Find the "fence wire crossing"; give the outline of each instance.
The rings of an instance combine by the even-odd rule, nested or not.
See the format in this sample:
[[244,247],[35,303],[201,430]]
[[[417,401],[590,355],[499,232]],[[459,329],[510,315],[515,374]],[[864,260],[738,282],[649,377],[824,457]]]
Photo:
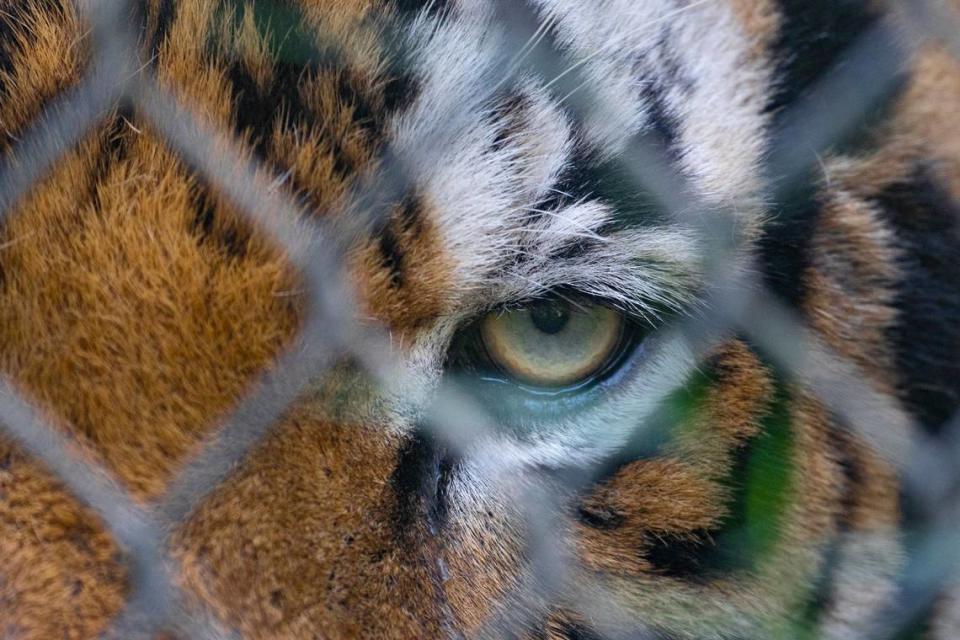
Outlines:
[[[456,144],[460,123],[458,113],[439,113],[434,126],[413,148],[384,150],[376,177],[361,183],[350,196],[359,215],[333,223],[316,223],[270,184],[269,172],[246,157],[236,142],[197,117],[151,75],[150,65],[141,59],[132,19],[131,0],[84,0],[82,7],[90,24],[93,55],[82,83],[52,103],[20,141],[0,172],[0,216],[6,217],[55,162],[121,103],[131,105],[172,148],[283,249],[304,283],[307,307],[299,335],[174,480],[167,493],[151,508],[138,505],[108,473],[85,457],[7,380],[0,380],[0,430],[54,473],[76,498],[96,512],[130,557],[131,594],[108,634],[116,638],[150,637],[161,629],[192,638],[232,638],[236,635],[189,602],[175,585],[176,568],[165,552],[167,535],[261,442],[284,412],[337,360],[349,355],[361,364],[388,396],[402,393],[405,374],[382,331],[358,323],[343,259],[353,240],[390,214],[388,205],[409,187],[408,169]],[[655,143],[641,135],[631,140],[619,161],[638,189],[653,195],[668,214],[698,230],[709,281],[708,315],[679,322],[672,335],[700,357],[732,330],[748,337],[899,471],[910,499],[922,507],[926,525],[899,587],[898,599],[866,638],[894,638],[960,576],[960,504],[954,494],[960,483],[960,413],[951,420],[936,443],[914,424],[891,424],[891,399],[871,387],[847,360],[832,352],[751,273],[734,268],[733,214],[698,200]],[[816,169],[821,154],[859,125],[897,82],[910,54],[897,27],[883,21],[861,37],[803,101],[782,119],[767,168],[770,183],[785,190],[804,173]],[[654,638],[602,584],[584,584],[582,574],[570,569],[572,552],[555,536],[560,492],[533,486],[524,500],[531,571],[508,595],[479,635],[508,638],[534,621],[527,616],[558,593],[577,594],[577,606],[592,613],[604,637]],[[495,23],[505,50],[518,53],[489,91],[529,73],[549,83],[579,121],[603,116],[605,106],[583,96],[584,80],[524,1],[498,3]],[[445,386],[425,412],[427,426],[454,449],[464,449],[481,434],[494,431],[495,420],[452,383]],[[932,0],[890,7],[893,12],[906,13],[913,35],[935,37],[960,54],[960,23],[947,4]],[[588,469],[564,479],[566,489],[587,485],[602,469]],[[832,105],[828,114],[814,108],[815,103]],[[781,195],[774,189],[768,200],[776,203]]]

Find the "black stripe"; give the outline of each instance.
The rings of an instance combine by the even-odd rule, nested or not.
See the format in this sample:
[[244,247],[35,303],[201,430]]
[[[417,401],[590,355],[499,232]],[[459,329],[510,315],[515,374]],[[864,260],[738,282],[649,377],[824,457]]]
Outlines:
[[280,2],[246,2],[242,0],[232,0],[225,4],[220,19],[233,28],[238,28],[246,14],[251,14],[257,29],[266,46],[265,59],[271,64],[272,78],[266,87],[260,87],[248,66],[230,51],[219,51],[220,43],[214,43],[214,48],[222,56],[234,96],[236,132],[240,135],[248,135],[261,159],[268,159],[270,141],[279,118],[311,127],[322,123],[305,103],[301,94],[301,85],[306,75],[324,72],[334,72],[343,65],[337,51],[331,48],[318,46],[310,32],[306,30],[307,20],[299,9]]
[[647,132],[663,151],[665,157],[672,161],[678,160],[678,142],[680,125],[678,116],[668,103],[667,93],[671,91],[679,91],[685,94],[692,90],[693,83],[669,45],[672,39],[670,25],[666,24],[661,29],[651,70],[646,72],[637,69],[640,86],[644,87],[642,94],[643,101],[646,107],[647,123]]
[[667,81],[647,84],[644,93],[644,103],[646,107],[647,125],[647,133],[663,152],[665,158],[675,162],[678,158],[679,149],[677,145],[680,125],[679,119],[673,109],[669,106],[666,96],[669,89],[669,80]]
[[857,506],[857,499],[861,488],[864,484],[866,479],[849,433],[842,424],[840,416],[831,416],[830,427],[827,433],[828,445],[834,454],[835,460],[843,477],[843,481],[839,505],[837,528],[840,533],[845,533],[851,530],[850,521]]
[[592,149],[582,143],[577,145],[565,168],[559,176],[549,197],[537,207],[541,209],[548,210],[561,208],[582,200],[598,201],[610,207],[614,213],[612,220],[597,231],[600,236],[632,228],[662,225],[668,222],[661,204],[646,191],[638,188],[636,180],[620,158],[603,159]]
[[424,503],[434,492],[435,483],[439,473],[441,458],[438,443],[426,430],[418,429],[408,439],[398,453],[396,466],[391,476],[390,483],[396,500],[394,516],[392,520],[395,534],[398,539],[406,539],[410,530],[421,518],[424,512]]
[[390,478],[390,483],[396,499],[392,521],[395,537],[399,540],[406,541],[411,532],[417,529],[419,523],[424,523],[431,534],[436,534],[444,525],[447,513],[448,487],[457,469],[457,459],[446,453],[445,447],[424,428],[417,428],[398,452],[396,466]]
[[781,112],[788,106],[793,104],[842,58],[843,53],[878,20],[879,16],[867,0],[775,0],[780,18],[780,31],[771,52],[772,57],[776,62],[776,89],[767,106],[768,111]]
[[888,333],[895,347],[897,368],[907,407],[931,435],[937,436],[948,421],[960,408],[960,278],[957,273],[960,262],[960,207],[924,166],[917,166],[911,174],[887,187],[872,200],[895,230],[897,242],[902,250],[899,265],[903,278],[897,288],[895,305],[898,315],[896,326]]
[[382,266],[388,270],[391,286],[398,289],[404,285],[404,272],[406,257],[406,251],[403,245],[402,237],[417,236],[424,229],[424,203],[419,196],[412,194],[406,197],[392,213],[387,223],[379,232],[378,244],[381,255]]
[[798,619],[805,629],[814,630],[831,610],[837,594],[836,587],[837,580],[846,569],[842,563],[842,550],[847,542],[844,538],[851,530],[851,519],[856,506],[856,502],[859,489],[866,479],[857,458],[849,432],[842,425],[838,416],[832,416],[830,422],[831,426],[827,432],[828,446],[843,477],[840,498],[836,518],[836,531],[822,558],[819,573],[809,593],[808,599]]
[[625,518],[623,514],[607,508],[597,508],[592,506],[580,505],[577,509],[577,518],[579,522],[591,528],[598,530],[615,530],[624,524]]
[[820,571],[811,589],[806,603],[798,616],[798,621],[804,630],[814,630],[831,610],[836,598],[836,582],[844,570],[842,563],[841,551],[843,547],[843,541],[839,539],[834,539],[827,549],[821,561]]
[[161,47],[167,39],[171,27],[175,18],[176,10],[176,0],[158,0],[153,32],[150,36],[148,42],[148,50],[152,56],[157,55]]
[[425,12],[429,15],[434,16],[445,15],[450,11],[455,3],[454,0],[393,0],[393,5],[400,14],[406,16],[415,16]]
[[[902,81],[893,84],[888,92],[866,110],[863,118],[833,141],[828,149],[814,149],[809,154],[809,166],[797,176],[791,176],[789,183],[774,184],[774,203],[769,207],[774,219],[767,223],[757,247],[758,263],[768,289],[799,313],[803,313],[803,305],[809,293],[806,276],[812,264],[813,252],[812,244],[819,225],[828,191],[824,183],[818,154],[847,155],[855,156],[868,154],[876,145],[879,135],[884,135],[877,125],[887,121],[905,85]],[[772,165],[777,166],[778,149],[794,148],[797,143],[794,137],[797,132],[791,129],[778,132],[773,139]]]
[[272,135],[278,119],[283,118],[294,123],[313,124],[318,120],[303,101],[300,90],[300,82],[305,70],[298,65],[283,63],[273,67],[273,79],[266,88],[261,89],[244,63],[237,60],[228,67],[227,74],[234,95],[235,113],[234,123],[237,135],[248,136],[260,158],[268,160]]
[[[418,94],[418,83],[401,51],[393,51],[390,39],[384,42],[386,70],[380,78],[364,78],[351,68],[336,43],[319,41],[299,7],[283,2],[247,2],[233,0],[222,19],[237,25],[247,11],[251,12],[265,44],[273,78],[262,88],[246,63],[214,43],[214,55],[222,59],[231,86],[235,107],[235,132],[249,140],[259,158],[280,175],[286,168],[277,165],[272,152],[272,139],[277,126],[325,131],[324,113],[316,113],[304,98],[301,88],[311,83],[332,83],[338,102],[350,111],[354,128],[350,135],[361,135],[369,141],[373,152],[382,144],[387,120],[394,113],[407,107]],[[330,149],[334,172],[345,178],[355,175],[361,169],[343,147],[341,136],[331,133],[324,138]],[[307,209],[317,210],[324,195],[312,193],[296,175],[289,175],[285,183]]]
[[405,111],[410,107],[420,92],[420,83],[414,74],[405,58],[391,55],[389,59],[390,65],[388,72],[389,76],[383,88],[383,103],[384,107],[382,119],[389,115]]
[[214,244],[222,250],[224,256],[230,259],[240,259],[246,256],[251,238],[250,228],[244,226],[240,219],[222,220],[217,214],[217,198],[200,175],[195,175],[196,186],[191,196],[191,202],[194,209],[194,217],[190,225],[190,232],[196,237],[198,245]]
[[590,629],[586,625],[570,622],[563,622],[558,630],[561,637],[567,640],[602,640],[603,636]]
[[14,62],[12,57],[22,49],[14,43],[17,35],[28,43],[32,41],[32,35],[24,26],[29,23],[29,16],[48,14],[63,16],[62,0],[33,0],[32,2],[6,3],[0,14],[0,72],[8,73],[13,71]]
[[391,288],[400,288],[404,285],[403,274],[403,267],[405,252],[392,228],[388,225],[382,232],[379,237],[378,245],[381,256],[381,265],[388,271]]
[[99,212],[102,206],[100,200],[99,187],[113,167],[128,157],[131,138],[131,131],[128,123],[132,123],[135,119],[134,111],[130,105],[124,104],[116,112],[111,119],[106,122],[101,134],[102,142],[93,163],[93,168],[88,181],[88,192],[86,201],[91,203],[92,210]]
[[767,288],[796,311],[800,311],[808,293],[805,277],[812,264],[812,242],[822,214],[823,195],[820,191],[821,184],[815,172],[810,170],[794,182],[789,189],[781,193],[778,201],[771,211],[774,217],[765,227],[757,246],[758,265]]
[[[869,152],[876,145],[878,125],[888,119],[906,84],[902,75],[885,67],[893,63],[898,47],[891,31],[873,33],[878,55],[875,81],[884,83],[884,91],[863,109],[863,116],[836,133],[827,148],[812,148],[801,156],[806,167],[787,167],[800,173],[792,176],[770,175],[773,220],[766,226],[759,247],[759,264],[768,288],[797,312],[801,312],[808,292],[805,276],[811,264],[813,238],[821,216],[825,190],[819,156],[840,154],[856,155]],[[847,99],[846,95],[811,97],[810,90],[831,75],[835,85],[845,75],[844,56],[858,39],[879,22],[879,15],[862,0],[777,0],[782,16],[782,27],[772,54],[777,63],[776,88],[768,107],[774,114],[768,160],[773,171],[782,172],[791,162],[797,162],[798,136],[803,135],[810,118],[831,117],[823,101]],[[893,81],[881,77],[890,72]]]
[[[22,32],[18,17],[18,10],[12,7],[4,11],[0,12],[0,73],[9,74],[14,71],[14,57],[19,49],[15,45],[15,35]],[[0,84],[0,93],[6,93],[6,87]]]
[[712,559],[718,552],[713,536],[718,532],[713,530],[699,529],[685,533],[683,536],[648,536],[647,543],[643,556],[651,565],[655,574],[691,582],[704,582],[714,577],[716,564]]
[[518,90],[508,90],[496,106],[493,121],[496,130],[490,151],[494,153],[504,150],[517,133],[523,131],[528,120],[528,114],[531,107],[530,97]]
[[[590,83],[584,72],[558,40],[554,28],[545,29],[539,38],[532,37],[540,28],[542,22],[530,2],[497,3],[499,22],[510,27],[521,41],[530,40],[534,43],[516,75],[531,74],[549,83],[549,92],[565,112],[572,123],[579,141],[555,187],[559,191],[544,201],[539,208],[550,209],[565,206],[582,199],[599,199],[614,209],[617,220],[607,231],[663,223],[665,209],[661,203],[641,189],[620,160],[604,158],[599,150],[591,148],[582,132],[583,124],[598,114],[585,89]],[[670,146],[676,137],[677,126],[665,103],[662,85],[641,96],[648,106],[652,120],[642,133],[630,136],[630,144],[656,147],[661,153],[660,157],[670,157]],[[644,78],[643,63],[637,65],[638,82]],[[677,68],[676,75],[678,83],[681,76]]]
[[235,126],[238,134],[248,136],[262,159],[268,160],[270,143],[277,121],[282,119],[292,124],[303,124],[309,129],[322,127],[321,114],[314,114],[304,100],[300,88],[313,76],[343,74],[336,89],[345,103],[356,106],[358,120],[363,120],[373,110],[347,78],[347,65],[339,51],[331,45],[320,46],[308,25],[307,17],[298,8],[279,1],[255,2],[233,0],[226,4],[221,19],[234,28],[239,27],[245,15],[250,14],[265,45],[265,61],[271,65],[272,79],[262,88],[245,62],[237,58],[232,51],[218,51],[222,47],[214,42],[214,49],[223,60],[234,95],[235,109]]
[[[39,14],[63,15],[61,0],[36,0],[30,3],[8,3],[0,13],[0,74],[7,75],[16,73],[15,59],[21,55],[25,48],[29,50],[36,37],[23,27],[29,22],[29,16]],[[18,131],[10,131],[5,127],[0,133],[0,150],[6,148],[16,137]],[[6,80],[0,75],[0,101],[11,91],[6,85]]]

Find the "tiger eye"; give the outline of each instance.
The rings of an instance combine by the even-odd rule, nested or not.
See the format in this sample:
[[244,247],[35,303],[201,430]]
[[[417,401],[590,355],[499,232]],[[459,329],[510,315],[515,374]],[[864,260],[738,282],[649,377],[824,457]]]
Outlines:
[[560,300],[538,301],[520,309],[488,315],[481,324],[480,335],[490,360],[500,372],[519,382],[540,387],[555,388],[573,385],[588,380],[606,367],[621,343],[625,325],[622,315],[616,311],[602,305],[576,304]]

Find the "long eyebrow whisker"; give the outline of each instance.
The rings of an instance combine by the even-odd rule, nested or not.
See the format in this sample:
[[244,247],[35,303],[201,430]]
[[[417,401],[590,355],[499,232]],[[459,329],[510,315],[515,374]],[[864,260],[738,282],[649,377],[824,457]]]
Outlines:
[[587,232],[567,231],[556,229],[528,229],[528,233],[551,236],[556,236],[574,238],[580,238],[594,240],[603,243],[607,243],[612,242],[610,238]]
[[[697,0],[691,4],[668,12],[641,25],[637,30],[640,31],[650,28],[709,2],[712,2],[716,0]],[[605,52],[604,48],[597,48],[595,51],[584,57],[579,59],[544,85],[544,89],[548,89],[563,78],[573,72],[580,67],[588,63]],[[574,93],[589,81],[584,81],[582,84],[572,91],[559,101],[561,104]]]
[[596,231],[586,224],[569,217],[561,215],[560,212],[543,210],[533,207],[526,207],[522,210],[550,217],[567,222],[587,233],[595,234],[597,240],[605,241],[609,241],[610,238],[597,234]]

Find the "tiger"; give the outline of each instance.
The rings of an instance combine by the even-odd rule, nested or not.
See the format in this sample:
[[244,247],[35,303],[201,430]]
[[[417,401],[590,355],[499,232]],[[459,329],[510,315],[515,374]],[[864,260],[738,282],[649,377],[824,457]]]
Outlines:
[[[81,462],[102,469],[140,507],[160,504],[262,380],[280,373],[307,330],[344,342],[280,410],[263,436],[167,525],[161,553],[184,604],[161,628],[130,628],[128,637],[200,637],[178,623],[194,615],[230,638],[649,638],[658,640],[960,638],[960,588],[948,541],[926,557],[919,542],[934,516],[913,498],[903,466],[878,443],[921,437],[931,451],[956,452],[952,426],[960,398],[960,69],[951,28],[936,36],[916,28],[921,6],[856,0],[364,0],[0,0],[0,140],[4,209],[0,245],[0,372]],[[140,580],[133,552],[99,512],[5,425],[0,431],[0,636],[11,640],[109,637],[134,598]],[[50,137],[55,154],[18,193],[8,176],[38,159],[37,139],[97,77],[130,84],[146,78],[182,112],[117,96],[83,133]],[[864,429],[776,351],[777,338],[808,351],[813,376],[846,367],[871,394]],[[715,310],[739,295],[726,276],[763,291],[737,317],[745,322],[781,310],[801,331],[766,341],[742,322],[712,322]],[[273,198],[251,208],[209,163],[230,156],[247,168],[250,190]],[[911,601],[911,575],[932,564],[945,573],[928,600]],[[117,13],[136,56],[96,57],[125,37],[96,21],[100,11]],[[335,259],[313,289],[294,245]],[[207,162],[169,134],[187,120],[196,124]],[[853,95],[866,105],[824,141],[817,126],[841,115]],[[781,174],[789,157],[806,158],[794,177]],[[296,231],[282,238],[269,229],[282,218]],[[838,382],[833,400],[854,394]]]

